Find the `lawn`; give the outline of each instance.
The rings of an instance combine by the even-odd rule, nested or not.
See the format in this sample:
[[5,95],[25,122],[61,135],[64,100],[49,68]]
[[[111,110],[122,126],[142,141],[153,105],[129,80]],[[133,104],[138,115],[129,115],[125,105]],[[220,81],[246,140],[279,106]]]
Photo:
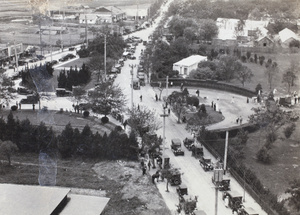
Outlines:
[[[280,95],[285,95],[289,92],[287,92],[287,87],[285,83],[282,83],[282,76],[286,69],[290,67],[292,61],[298,63],[300,58],[300,53],[289,54],[273,53],[275,54],[260,53],[262,54],[257,53],[258,56],[264,55],[266,59],[265,62],[269,59],[272,59],[273,62],[277,62],[279,70],[279,71],[274,77],[273,85],[272,90],[275,88],[277,90],[277,94]],[[250,83],[249,82],[245,83],[245,88],[249,89],[254,91],[257,84],[259,83],[262,85],[263,91],[264,92],[269,92],[270,90],[268,82],[265,73],[266,67],[259,64],[258,64],[247,62],[249,63],[243,63],[250,69],[251,69],[254,75]],[[296,81],[295,85],[291,90],[292,92],[296,90],[299,90],[299,83],[300,82]],[[242,84],[236,80],[232,81],[232,83],[239,85],[237,86],[242,86]],[[252,55],[254,55],[253,52]]]

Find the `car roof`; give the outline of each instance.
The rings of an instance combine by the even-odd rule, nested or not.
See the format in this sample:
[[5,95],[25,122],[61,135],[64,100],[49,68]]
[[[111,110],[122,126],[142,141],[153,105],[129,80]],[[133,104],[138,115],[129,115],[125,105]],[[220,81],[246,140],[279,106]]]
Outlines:
[[175,143],[180,143],[181,145],[181,140],[179,138],[176,138],[172,139],[172,142]]

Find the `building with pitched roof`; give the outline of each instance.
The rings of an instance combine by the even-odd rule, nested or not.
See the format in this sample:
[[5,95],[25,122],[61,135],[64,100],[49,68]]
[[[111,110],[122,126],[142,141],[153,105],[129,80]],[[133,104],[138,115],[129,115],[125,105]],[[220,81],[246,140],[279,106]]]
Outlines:
[[279,35],[279,39],[282,46],[286,46],[288,47],[290,42],[297,40],[299,41],[299,37],[291,30],[287,28],[284,29],[278,33]]

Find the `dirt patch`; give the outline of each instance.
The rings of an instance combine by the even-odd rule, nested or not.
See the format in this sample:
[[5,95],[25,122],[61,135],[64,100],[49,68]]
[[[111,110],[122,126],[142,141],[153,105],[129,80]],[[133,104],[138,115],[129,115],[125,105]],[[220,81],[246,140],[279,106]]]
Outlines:
[[108,197],[112,198],[109,205],[114,207],[107,207],[103,214],[137,214],[141,215],[162,214],[170,214],[161,196],[156,187],[152,183],[149,175],[142,175],[142,172],[140,168],[140,164],[133,162],[115,161],[117,162],[103,162],[95,164],[93,169],[97,174],[99,179],[104,182],[105,186],[109,186]]

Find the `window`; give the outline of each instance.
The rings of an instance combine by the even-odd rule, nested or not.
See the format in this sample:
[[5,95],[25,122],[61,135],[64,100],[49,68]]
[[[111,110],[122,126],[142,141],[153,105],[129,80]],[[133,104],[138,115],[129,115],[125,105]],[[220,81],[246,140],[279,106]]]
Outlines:
[[184,74],[187,75],[187,68],[185,66],[184,70]]
[[263,46],[266,47],[267,45],[267,43],[263,43]]

